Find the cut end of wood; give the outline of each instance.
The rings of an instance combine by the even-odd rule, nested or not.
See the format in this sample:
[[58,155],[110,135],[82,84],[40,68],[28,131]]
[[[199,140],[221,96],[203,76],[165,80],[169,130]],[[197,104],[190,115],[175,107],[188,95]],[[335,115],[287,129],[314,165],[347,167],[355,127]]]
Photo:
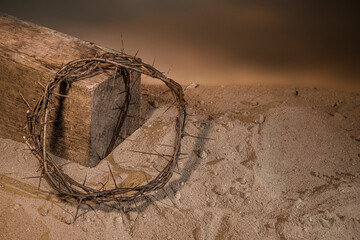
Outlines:
[[[6,15],[0,15],[0,52],[0,92],[7,92],[0,104],[0,137],[12,139],[18,141],[23,141],[24,127],[26,120],[26,113],[30,107],[34,106],[40,97],[47,82],[61,67],[72,60],[97,56],[107,52],[115,52],[50,29]],[[60,157],[68,159],[90,167],[96,166],[101,159],[105,157],[120,111],[119,107],[124,99],[121,93],[124,89],[122,77],[112,78],[105,73],[76,82],[70,86],[63,84],[55,90],[57,102],[50,116],[49,126],[48,143],[50,147],[50,152]],[[131,90],[132,103],[129,107],[128,115],[131,116],[125,122],[120,133],[121,140],[136,130],[139,124],[140,98],[140,73],[131,72],[134,84]]]

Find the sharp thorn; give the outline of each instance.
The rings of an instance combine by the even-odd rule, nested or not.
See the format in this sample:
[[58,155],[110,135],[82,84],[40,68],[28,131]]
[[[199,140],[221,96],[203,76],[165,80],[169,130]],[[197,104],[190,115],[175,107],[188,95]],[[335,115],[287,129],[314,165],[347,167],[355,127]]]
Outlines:
[[75,215],[73,222],[75,223],[76,220],[78,216],[78,212],[82,201],[82,198],[79,199],[81,200],[79,200]]
[[134,57],[135,59],[139,51],[139,49],[138,49],[135,54]]
[[118,188],[115,178],[109,164],[107,160],[107,165],[109,169],[111,175],[116,189],[117,188]]
[[22,98],[25,103],[30,111],[32,110],[31,106],[30,105],[23,95],[22,95],[20,91],[18,92],[19,94]]
[[214,140],[216,139],[204,137],[200,137],[192,135],[186,132],[185,131],[183,135],[186,136],[187,136],[200,139],[213,140]]
[[153,68],[155,63],[156,57],[155,55],[152,65]]

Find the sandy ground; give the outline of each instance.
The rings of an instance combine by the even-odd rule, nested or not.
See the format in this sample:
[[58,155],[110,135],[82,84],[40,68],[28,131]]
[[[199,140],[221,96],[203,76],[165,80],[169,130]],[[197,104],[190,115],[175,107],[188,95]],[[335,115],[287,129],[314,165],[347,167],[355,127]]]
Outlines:
[[[182,156],[176,173],[165,188],[143,201],[121,206],[81,206],[79,218],[73,223],[77,205],[62,202],[43,181],[39,192],[37,178],[38,162],[26,148],[25,144],[0,138],[0,239],[229,239],[360,239],[360,94],[313,88],[304,88],[245,86],[206,87],[201,85],[195,89],[192,85],[185,91],[188,107],[187,136],[183,138]],[[132,186],[144,183],[156,174],[166,162],[163,157],[135,152],[140,151],[166,154],[173,138],[174,109],[166,110],[172,102],[166,88],[157,86],[143,86],[144,124],[96,167],[91,169],[61,159],[57,159],[63,170],[80,181],[87,176],[87,183],[100,187],[99,182],[110,180],[106,160],[110,165],[118,182],[123,186]],[[111,187],[111,180],[105,187]]]

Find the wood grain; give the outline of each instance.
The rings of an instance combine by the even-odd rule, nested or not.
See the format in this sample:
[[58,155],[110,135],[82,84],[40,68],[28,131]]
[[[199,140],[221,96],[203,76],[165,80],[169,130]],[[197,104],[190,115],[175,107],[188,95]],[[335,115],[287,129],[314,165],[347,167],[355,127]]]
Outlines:
[[[42,93],[43,89],[49,79],[61,66],[70,61],[81,58],[97,56],[105,52],[116,52],[101,47],[35,24],[23,21],[11,16],[0,15],[0,90],[1,94],[0,109],[0,137],[12,139],[21,142],[25,133],[26,113],[28,109],[21,95],[26,99],[31,106],[35,105]],[[116,107],[120,105],[122,100],[121,92],[122,88],[120,76],[115,80],[104,74],[79,81],[70,86],[62,85],[56,92],[67,95],[69,97],[58,97],[56,106],[51,117],[52,122],[50,127],[49,140],[50,152],[58,156],[72,160],[86,166],[95,166],[104,156],[113,132],[119,111]],[[140,95],[139,91],[140,85],[140,73],[131,72],[132,76],[137,82],[132,89],[132,103],[129,110],[132,117],[125,122],[126,129],[122,129],[122,139],[130,134],[137,128],[139,123]]]

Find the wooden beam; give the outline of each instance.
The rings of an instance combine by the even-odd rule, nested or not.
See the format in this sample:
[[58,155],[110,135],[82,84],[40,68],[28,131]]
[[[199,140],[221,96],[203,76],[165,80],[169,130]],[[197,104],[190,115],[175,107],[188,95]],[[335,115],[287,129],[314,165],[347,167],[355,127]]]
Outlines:
[[[0,90],[1,94],[0,109],[0,137],[12,139],[18,141],[22,141],[25,134],[26,112],[28,108],[22,97],[23,96],[30,106],[34,106],[43,92],[43,87],[59,68],[70,61],[81,58],[98,56],[105,52],[116,52],[101,47],[35,24],[23,21],[11,16],[0,15]],[[120,111],[119,107],[125,98],[120,94],[124,89],[121,77],[114,79],[105,74],[75,82],[71,87],[62,85],[55,91],[69,97],[57,97],[58,101],[52,115],[54,122],[50,124],[49,142],[50,152],[56,155],[79,163],[85,166],[95,166],[105,155],[111,139]],[[139,125],[140,97],[140,73],[130,72],[135,83],[131,93],[132,99],[128,114],[132,117],[126,119],[121,135],[117,143],[137,129]]]

